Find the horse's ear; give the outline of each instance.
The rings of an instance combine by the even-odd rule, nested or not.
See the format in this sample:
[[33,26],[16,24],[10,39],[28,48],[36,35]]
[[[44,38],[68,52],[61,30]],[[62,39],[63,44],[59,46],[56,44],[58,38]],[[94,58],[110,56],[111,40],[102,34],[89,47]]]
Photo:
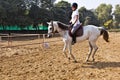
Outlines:
[[53,20],[52,20],[50,22],[53,26]]
[[47,22],[48,26],[50,23],[51,22]]

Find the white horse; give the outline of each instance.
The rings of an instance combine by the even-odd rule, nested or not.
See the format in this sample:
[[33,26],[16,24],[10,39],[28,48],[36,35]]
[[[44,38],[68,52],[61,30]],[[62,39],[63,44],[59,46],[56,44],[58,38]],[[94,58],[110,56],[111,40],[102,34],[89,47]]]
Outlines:
[[[103,35],[103,39],[107,42],[109,42],[109,35],[107,31],[102,27],[98,27],[93,25],[86,25],[88,26],[83,26],[83,35],[79,37],[76,38],[76,42],[81,42],[87,40],[88,40],[90,48],[88,55],[86,59],[86,61],[89,61],[89,59],[91,55],[92,54],[92,62],[93,61],[95,60],[94,56],[96,52],[98,49],[97,44],[96,46],[96,42],[99,36]],[[64,46],[63,51],[64,54],[67,58],[67,53],[66,55],[65,51],[67,47],[69,52],[68,59],[70,59],[70,55],[75,62],[76,62],[76,60],[73,54],[72,53],[72,49],[71,45],[72,46],[71,44],[72,40],[71,35],[70,37],[68,30],[69,32],[68,28],[69,30],[69,26],[58,21],[50,21],[52,22],[47,22],[48,24],[48,37],[52,36],[51,35],[51,33],[55,33],[57,31],[62,37],[64,42]],[[92,51],[93,51],[93,55],[92,52]],[[94,49],[94,52],[93,50]]]

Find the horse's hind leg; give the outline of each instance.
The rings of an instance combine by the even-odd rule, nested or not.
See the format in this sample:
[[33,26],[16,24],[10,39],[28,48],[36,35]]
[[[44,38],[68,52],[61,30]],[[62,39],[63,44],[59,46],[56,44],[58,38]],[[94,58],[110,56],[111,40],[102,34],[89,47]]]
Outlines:
[[95,61],[95,57],[94,59],[95,54],[98,49],[97,44],[96,46],[96,41],[92,41],[91,44],[94,49],[94,51],[92,57],[92,61]]
[[89,61],[90,56],[92,52],[93,48],[90,42],[89,41],[89,46],[90,46],[88,55],[86,59],[86,62]]

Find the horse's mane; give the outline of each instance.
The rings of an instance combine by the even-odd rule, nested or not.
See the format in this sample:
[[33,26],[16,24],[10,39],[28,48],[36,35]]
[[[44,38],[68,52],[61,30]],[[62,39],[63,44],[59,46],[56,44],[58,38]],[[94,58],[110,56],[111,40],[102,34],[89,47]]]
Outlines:
[[57,23],[59,27],[60,28],[64,30],[68,30],[69,29],[69,25],[67,25],[61,22],[57,21]]

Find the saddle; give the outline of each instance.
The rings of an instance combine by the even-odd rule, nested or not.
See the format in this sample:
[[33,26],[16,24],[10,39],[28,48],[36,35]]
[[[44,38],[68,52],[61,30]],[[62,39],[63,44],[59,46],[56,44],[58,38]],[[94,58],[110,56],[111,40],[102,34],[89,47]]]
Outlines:
[[[76,37],[79,37],[83,35],[83,25],[81,24],[79,28],[78,28],[74,34]],[[71,32],[72,28],[70,28],[69,30],[69,34],[72,38],[72,33]]]

